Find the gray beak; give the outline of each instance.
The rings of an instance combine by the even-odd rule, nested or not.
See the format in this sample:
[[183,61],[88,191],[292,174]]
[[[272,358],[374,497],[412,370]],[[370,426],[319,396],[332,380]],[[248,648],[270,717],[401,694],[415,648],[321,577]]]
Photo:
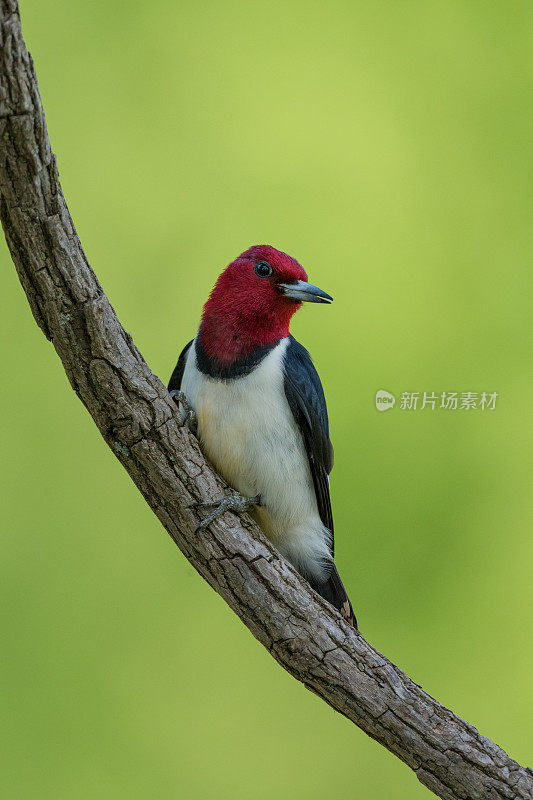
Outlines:
[[304,281],[299,280],[292,283],[286,283],[278,284],[278,288],[283,295],[294,300],[301,302],[328,303],[332,302],[333,298],[328,294],[317,287]]

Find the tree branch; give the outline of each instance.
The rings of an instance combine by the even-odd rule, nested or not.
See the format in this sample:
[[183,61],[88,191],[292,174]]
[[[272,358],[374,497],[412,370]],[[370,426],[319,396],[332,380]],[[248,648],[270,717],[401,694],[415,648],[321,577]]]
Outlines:
[[8,246],[37,324],[56,349],[73,388],[93,418],[102,435],[184,555],[279,663],[292,675],[412,768],[422,783],[444,800],[533,798],[533,772],[510,759],[504,751],[435,700],[351,629],[278,554],[248,516],[225,515],[206,531],[195,533],[199,518],[189,504],[198,500],[212,500],[226,487],[203,458],[196,440],[179,422],[177,410],[160,380],[150,371],[128,333],[121,326],[86,259],[61,191],[55,159],[51,151],[33,64],[22,38],[17,0],[0,0],[0,133],[3,146],[0,167],[0,215]]

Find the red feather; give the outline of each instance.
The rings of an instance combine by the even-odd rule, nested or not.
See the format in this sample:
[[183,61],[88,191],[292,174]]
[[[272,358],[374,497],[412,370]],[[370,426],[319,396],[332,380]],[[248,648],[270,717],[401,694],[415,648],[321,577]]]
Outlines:
[[[268,245],[256,245],[245,251],[226,268],[219,277],[204,307],[199,334],[201,344],[207,355],[225,365],[245,357],[258,348],[273,343],[289,334],[289,326],[292,316],[302,303],[284,297],[277,284],[300,280],[307,281],[307,273],[294,258]],[[255,274],[254,267],[260,261],[266,261],[273,269],[272,277],[262,278]]]

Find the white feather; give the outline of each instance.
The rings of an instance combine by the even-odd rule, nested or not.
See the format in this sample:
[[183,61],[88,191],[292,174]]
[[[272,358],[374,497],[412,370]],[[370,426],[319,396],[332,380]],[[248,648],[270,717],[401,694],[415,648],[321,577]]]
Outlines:
[[284,338],[260,363],[252,372],[245,376],[226,380],[211,378],[197,369],[194,343],[189,349],[181,387],[197,415],[200,443],[206,455],[229,484],[241,494],[247,496],[261,495],[261,504],[252,514],[266,535],[298,570],[309,577],[325,578],[330,557],[329,542],[330,535],[319,516],[312,478],[302,438],[284,393],[283,378],[283,360],[289,340]]

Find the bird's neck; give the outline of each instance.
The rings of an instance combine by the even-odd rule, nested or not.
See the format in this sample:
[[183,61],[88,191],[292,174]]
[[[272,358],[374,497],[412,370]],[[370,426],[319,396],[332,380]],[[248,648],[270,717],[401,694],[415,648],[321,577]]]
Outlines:
[[206,308],[203,315],[198,334],[198,340],[201,347],[209,359],[213,360],[224,366],[246,359],[257,351],[273,345],[281,339],[289,336],[289,329],[290,315],[283,318],[250,315],[240,319],[235,318],[222,312],[212,312]]

